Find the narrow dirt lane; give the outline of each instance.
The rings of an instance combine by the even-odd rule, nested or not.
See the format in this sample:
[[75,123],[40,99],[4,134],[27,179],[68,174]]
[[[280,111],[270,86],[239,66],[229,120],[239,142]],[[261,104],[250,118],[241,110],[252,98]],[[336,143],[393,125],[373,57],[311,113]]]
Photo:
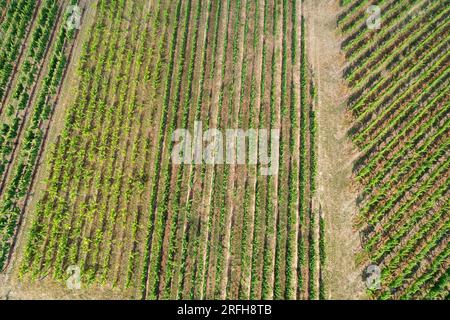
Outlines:
[[322,205],[326,227],[326,235],[327,257],[325,272],[325,279],[327,299],[356,299],[365,298],[365,288],[361,278],[362,270],[358,270],[355,261],[355,255],[360,249],[360,242],[358,233],[353,227],[353,220],[356,213],[356,207],[355,203],[356,195],[355,189],[352,185],[352,163],[356,150],[347,136],[346,131],[351,125],[350,121],[346,116],[346,96],[348,91],[341,76],[345,61],[340,49],[340,40],[337,32],[336,21],[340,8],[337,0],[307,0],[303,8],[307,26],[307,47],[309,51],[308,58],[314,71],[314,80],[318,88],[318,105],[317,109],[318,131],[318,192],[316,201]]

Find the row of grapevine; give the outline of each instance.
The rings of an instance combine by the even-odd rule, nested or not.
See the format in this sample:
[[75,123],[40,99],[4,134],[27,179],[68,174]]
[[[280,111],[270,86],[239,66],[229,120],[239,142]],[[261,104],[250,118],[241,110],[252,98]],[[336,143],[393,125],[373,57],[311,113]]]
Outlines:
[[[25,107],[32,109],[26,111],[31,113],[30,118],[18,116],[20,110],[16,111],[16,115],[10,114],[13,123],[20,127],[17,136],[22,138],[16,155],[10,165],[15,165],[8,180],[4,179],[5,187],[1,202],[2,239],[1,240],[1,267],[3,267],[9,255],[10,249],[14,245],[16,230],[16,226],[21,218],[22,202],[28,198],[27,194],[30,188],[43,141],[45,129],[47,125],[56,93],[62,79],[67,60],[67,47],[73,37],[73,32],[68,31],[64,23],[59,22],[60,26],[51,55],[49,57],[49,64],[41,85],[36,92],[36,83],[30,94],[27,93],[26,85],[21,85],[22,78],[29,79],[27,85],[31,85],[37,81],[36,71],[30,74],[32,67],[42,69],[42,64],[41,60],[47,53],[46,47],[49,46],[47,42],[53,37],[52,31],[58,25],[56,17],[57,9],[56,1],[46,1],[42,5],[36,28],[32,37],[32,41],[42,43],[37,47],[31,47],[20,73],[21,78],[17,84],[13,98],[19,101],[25,100]],[[42,33],[41,29],[47,29],[46,33]],[[22,136],[21,130],[25,130]],[[27,63],[31,67],[26,67]]]
[[16,66],[16,63],[23,49],[24,41],[27,37],[31,28],[30,29],[30,24],[32,24],[38,7],[39,7],[40,1],[39,2],[28,0],[20,0],[22,1],[13,2],[8,8],[5,19],[1,25],[1,42],[0,63],[1,67],[0,72],[0,99],[3,105],[5,95],[6,93]]
[[[17,139],[21,134],[23,120],[27,116],[20,112],[27,109],[35,90],[37,79],[39,78],[43,63],[43,56],[49,44],[49,39],[56,21],[58,7],[55,1],[45,1],[42,5],[35,29],[32,34],[31,39],[31,44],[17,76],[18,79],[14,87],[12,97],[6,101],[6,120],[1,124],[4,130],[4,134],[2,137],[0,167],[0,175],[7,175],[9,167],[8,165],[10,157],[14,157],[15,150],[14,146]],[[1,186],[3,190],[6,179],[3,179]],[[46,85],[50,85],[50,79],[46,81]]]
[[[306,52],[305,22],[300,1],[274,0],[205,1],[176,0],[164,1],[99,0],[92,8],[96,12],[91,26],[79,33],[84,42],[78,62],[77,87],[67,106],[64,126],[47,152],[45,177],[37,185],[44,190],[38,197],[24,251],[21,274],[32,279],[44,276],[60,281],[66,280],[66,268],[75,265],[80,268],[83,285],[111,285],[133,296],[145,299],[196,298],[263,298],[290,299],[323,297],[324,225],[317,210],[312,210],[315,185],[317,154],[315,107],[315,92]],[[262,175],[263,164],[247,165],[173,164],[170,156],[176,144],[171,135],[179,128],[193,130],[195,121],[202,123],[202,131],[209,129],[280,129],[280,147],[269,144],[268,156],[279,155],[279,172],[271,176]]]
[[375,298],[388,299],[408,299],[419,298],[442,299],[448,296],[448,287],[444,283],[448,269],[448,223],[449,159],[449,106],[448,76],[449,68],[447,32],[450,22],[448,18],[449,1],[386,1],[378,4],[386,9],[382,29],[370,30],[362,24],[355,29],[365,15],[368,3],[354,0],[345,4],[339,24],[347,39],[342,46],[350,62],[346,74],[351,91],[349,106],[355,116],[355,124],[349,133],[361,150],[361,155],[355,163],[355,177],[362,183],[363,189],[360,196],[360,215],[356,222],[362,233],[363,251],[357,260],[364,265],[375,264],[381,268],[381,289],[370,289],[370,295]]

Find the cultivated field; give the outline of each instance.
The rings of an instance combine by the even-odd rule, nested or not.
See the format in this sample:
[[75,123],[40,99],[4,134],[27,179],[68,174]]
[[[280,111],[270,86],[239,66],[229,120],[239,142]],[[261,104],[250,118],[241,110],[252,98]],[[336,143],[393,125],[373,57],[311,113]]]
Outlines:
[[[36,191],[37,204],[34,208],[21,259],[19,276],[29,280],[49,276],[57,280],[65,280],[67,267],[80,266],[83,283],[129,288],[133,297],[160,298],[316,298],[323,287],[320,281],[320,239],[323,222],[312,202],[315,183],[315,125],[313,105],[314,90],[307,63],[300,2],[251,0],[245,1],[122,1],[95,1],[95,21],[91,26],[78,62],[78,82],[66,111],[64,128],[48,149],[46,173],[40,190]],[[194,121],[201,121],[205,128],[281,128],[279,148],[268,151],[280,155],[279,175],[261,176],[259,165],[172,165],[170,157],[173,146],[171,135],[176,128],[193,129]],[[18,191],[10,201],[6,192],[3,200],[5,211],[14,208],[15,215],[5,214],[9,239],[14,239],[16,225],[25,204],[31,179],[17,182],[6,180],[5,189]],[[33,142],[24,144],[34,146],[39,154],[42,135],[33,136]],[[37,8],[39,17],[46,3],[58,9],[58,1],[48,1]],[[4,261],[8,257],[10,245],[4,234]],[[28,154],[30,171],[37,162]],[[38,104],[31,104],[27,110],[38,110]],[[65,29],[55,21],[52,25],[55,29]],[[29,175],[19,174],[21,180]]]
[[53,110],[59,95],[58,89],[63,77],[75,33],[66,28],[63,6],[56,1],[11,1],[2,16],[1,69],[0,97],[1,101],[1,146],[0,173],[2,177],[0,187],[1,196],[0,209],[0,267],[3,268],[7,264],[15,242],[16,226],[20,224],[25,206],[30,196],[30,186],[32,182],[37,161],[41,154],[41,146],[45,140],[51,121]]
[[[0,297],[167,299],[328,299],[332,298],[445,299],[449,294],[449,111],[448,72],[449,0],[344,0],[340,1],[301,0],[0,0],[0,286]],[[239,129],[230,154],[229,129]],[[372,4],[381,11],[381,24],[377,26]],[[186,131],[181,149],[177,135]],[[174,161],[177,149],[185,161]],[[256,148],[252,147],[251,133],[256,133]],[[221,152],[226,153],[226,162],[219,162]],[[246,157],[240,161],[239,145]]]
[[384,299],[409,299],[413,298],[440,299],[449,297],[450,246],[449,185],[450,178],[449,163],[450,124],[449,85],[449,20],[450,1],[425,1],[409,0],[405,1],[377,1],[384,15],[381,30],[371,31],[365,26],[365,3],[371,1],[348,1],[339,20],[339,26],[346,38],[343,45],[348,63],[344,76],[350,86],[349,110],[355,118],[351,133],[353,141],[361,151],[354,168],[356,178],[363,186],[359,199],[360,212],[357,224],[361,231],[364,249],[357,259],[362,264],[377,264],[381,269],[381,289],[371,293],[374,297]]

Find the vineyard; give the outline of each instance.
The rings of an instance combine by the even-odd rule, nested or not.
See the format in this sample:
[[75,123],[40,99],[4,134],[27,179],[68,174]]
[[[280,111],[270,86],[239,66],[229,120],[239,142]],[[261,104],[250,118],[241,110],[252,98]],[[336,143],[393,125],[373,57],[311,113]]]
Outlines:
[[343,1],[343,10],[337,23],[345,39],[342,45],[347,61],[344,76],[351,90],[348,106],[354,120],[350,136],[361,151],[354,168],[355,177],[363,187],[358,199],[360,210],[357,224],[361,231],[363,248],[358,257],[359,264],[380,266],[380,288],[372,290],[371,297],[383,299],[449,299],[450,248],[449,243],[450,227],[449,204],[449,144],[450,140],[449,121],[449,35],[450,21],[449,17],[450,1],[375,1],[383,13],[382,25],[378,31],[366,27],[366,4],[374,1],[355,1]]
[[23,209],[28,199],[34,171],[43,141],[49,126],[52,110],[58,95],[57,91],[62,78],[74,33],[68,30],[64,22],[64,13],[62,5],[56,1],[47,0],[36,6],[36,1],[22,1],[12,2],[2,23],[3,38],[1,55],[2,63],[2,79],[0,97],[3,101],[1,112],[1,136],[0,173],[2,178],[0,186],[1,197],[0,204],[0,268],[4,267],[9,257]]
[[[19,267],[19,278],[33,281],[48,276],[62,283],[66,280],[68,266],[79,266],[83,284],[125,289],[135,298],[158,299],[178,298],[303,299],[323,297],[325,291],[320,269],[324,263],[324,222],[312,200],[315,189],[316,158],[314,97],[315,92],[305,47],[306,30],[300,1],[239,0],[217,1],[164,0],[154,1],[100,0],[91,5],[96,15],[82,47],[76,71],[79,84],[66,111],[63,130],[46,149],[46,172],[36,199]],[[1,205],[2,249],[2,267],[6,267],[33,181],[33,173],[45,139],[45,131],[51,119],[72,38],[60,21],[64,15],[60,10],[66,3],[55,1],[30,2],[29,9],[21,15],[38,16],[31,26],[24,26],[24,43],[33,43],[19,66],[2,112],[5,116],[2,142],[5,174]],[[202,122],[203,128],[280,129],[280,143],[267,151],[279,158],[279,172],[274,175],[262,175],[260,165],[176,165],[171,162],[172,136],[177,127],[192,130],[195,122]],[[18,9],[10,5],[7,11],[7,17]],[[31,41],[26,36],[27,27],[32,29]],[[4,51],[12,63],[18,59]]]
[[[449,299],[449,119],[448,48],[450,0],[335,0],[319,0],[0,0],[0,298],[3,275],[12,288],[6,297],[30,290],[29,295],[53,297],[117,297],[127,299],[161,299],[320,300],[339,297],[386,299]],[[369,28],[371,4],[382,12],[381,28]],[[371,275],[359,271],[379,268],[379,288],[364,287]],[[327,19],[316,18],[321,6],[326,6]],[[347,213],[350,197],[357,198],[354,211]],[[180,150],[179,131],[187,132]],[[175,162],[175,154],[191,161]],[[229,130],[237,134],[229,144]],[[226,162],[220,162],[220,153],[226,153]],[[80,282],[77,290],[71,287],[75,280]],[[357,272],[354,282],[348,274]]]

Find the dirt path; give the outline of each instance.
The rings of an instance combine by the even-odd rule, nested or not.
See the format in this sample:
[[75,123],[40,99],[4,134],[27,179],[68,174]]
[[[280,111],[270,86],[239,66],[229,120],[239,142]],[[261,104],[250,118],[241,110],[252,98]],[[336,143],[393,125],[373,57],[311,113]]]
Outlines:
[[345,133],[352,123],[345,117],[346,109],[345,99],[348,92],[342,79],[342,72],[345,61],[340,49],[340,40],[336,28],[336,21],[340,8],[337,0],[333,1],[325,0],[308,0],[304,6],[304,14],[307,21],[307,45],[309,52],[309,60],[313,67],[315,80],[318,88],[318,106],[317,110],[318,128],[318,188],[317,199],[322,206],[326,225],[327,262],[325,268],[325,279],[327,299],[358,299],[365,298],[365,288],[361,278],[362,270],[358,270],[355,261],[355,255],[360,249],[360,242],[358,233],[353,227],[353,221],[356,211],[355,201],[356,195],[351,181],[352,163],[356,150]]

